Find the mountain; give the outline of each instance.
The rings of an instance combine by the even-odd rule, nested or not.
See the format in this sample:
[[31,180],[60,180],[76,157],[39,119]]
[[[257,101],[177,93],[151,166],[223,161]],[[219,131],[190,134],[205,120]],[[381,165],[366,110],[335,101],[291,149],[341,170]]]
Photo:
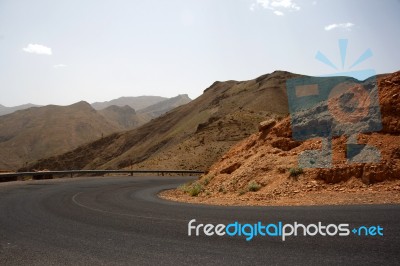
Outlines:
[[182,94],[184,95],[179,95],[175,97],[167,99],[147,107],[139,110],[138,111],[139,114],[143,114],[152,118],[158,117],[159,116],[179,106],[189,103],[191,100],[187,94]]
[[97,110],[101,110],[113,105],[122,107],[127,105],[136,110],[142,109],[147,107],[158,103],[169,98],[158,96],[139,96],[137,97],[121,97],[117,99],[114,99],[110,101],[100,102],[96,102],[91,104],[93,108]]
[[89,104],[85,102],[81,102],[68,106],[58,106],[52,105],[41,107],[34,107],[22,110],[6,115],[0,117],[0,170],[14,170],[20,168],[25,164],[42,158],[52,156],[66,152],[83,144],[100,138],[114,132],[129,130],[142,125],[159,115],[191,100],[186,96],[178,96],[173,98],[167,99],[147,107],[145,111],[138,113],[128,105],[122,106],[111,105],[101,110],[96,110]]
[[[297,141],[292,138],[292,129],[290,117],[280,120],[267,120],[260,124],[259,131],[236,145],[211,167],[207,174],[203,175],[200,180],[182,189],[168,192],[164,196],[171,199],[215,204],[258,205],[294,205],[349,204],[400,203],[400,72],[377,76],[377,82],[370,78],[362,84],[367,88],[378,86],[382,129],[376,132],[358,133],[357,143],[369,145],[353,158],[367,158],[366,162],[349,163],[347,154],[354,148],[346,146],[348,138],[342,135],[332,139],[332,167],[308,168],[303,169],[298,166],[299,155],[308,150],[319,151],[322,146],[320,137],[303,141]],[[357,85],[348,90],[306,111],[298,121],[305,124],[306,128],[312,129],[320,125],[330,125],[328,113],[334,114],[336,121],[347,121],[354,118],[358,111],[350,114],[337,112],[335,101],[349,102],[340,108],[347,108],[352,105],[351,99],[360,91]],[[358,106],[362,112],[371,106],[368,97],[361,96]],[[373,108],[368,111],[371,119],[366,121],[369,126],[377,123],[373,116],[377,110]],[[326,154],[308,160],[311,164],[325,160]],[[373,162],[376,158],[369,147],[376,147],[380,154],[377,161]],[[318,116],[318,124],[308,118]],[[349,129],[353,124],[345,123],[345,128]],[[198,197],[191,197],[187,194],[195,195]]]
[[277,118],[285,116],[288,112],[287,98],[285,84],[287,79],[299,75],[281,71],[276,71],[253,80],[216,82],[206,89],[201,96],[187,104],[178,107],[136,129],[110,135],[63,154],[46,158],[28,166],[27,169],[87,169],[111,168],[116,169],[127,167],[155,169],[206,169],[224,154],[232,145],[256,132],[259,122],[267,118]]
[[98,113],[104,117],[108,122],[121,130],[131,129],[138,126],[142,125],[150,120],[147,116],[139,114],[132,108],[130,106],[126,105],[122,107],[113,105],[98,111]]
[[27,109],[31,107],[39,107],[39,105],[36,105],[28,103],[28,104],[21,105],[13,107],[7,107],[0,104],[0,116],[12,113],[19,110]]
[[115,126],[122,130],[131,129],[142,125],[148,122],[152,119],[157,117],[177,107],[186,104],[192,100],[187,95],[178,95],[178,96],[166,99],[138,111],[136,111],[128,105],[122,107],[114,105],[108,107],[104,109],[98,111],[106,120]]
[[0,169],[10,170],[22,167],[26,162],[30,162],[46,156],[63,153],[87,142],[93,141],[118,130],[115,126],[110,123],[86,102],[81,102],[68,106],[58,106],[52,105],[41,107],[34,107],[27,109],[17,111],[8,115],[0,116]]

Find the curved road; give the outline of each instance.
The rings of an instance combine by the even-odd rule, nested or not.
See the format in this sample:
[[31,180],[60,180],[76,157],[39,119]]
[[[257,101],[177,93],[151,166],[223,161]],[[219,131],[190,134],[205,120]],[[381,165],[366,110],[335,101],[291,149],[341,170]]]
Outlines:
[[[157,198],[156,193],[163,189],[174,187],[193,178],[181,177],[94,177],[84,178],[5,183],[0,184],[0,265],[149,265],[282,265],[398,265],[400,260],[400,205],[370,206],[312,207],[222,207],[184,204],[166,201]],[[245,223],[282,221],[290,223],[297,222],[307,224],[321,222],[325,224],[336,223],[348,223],[352,226],[379,225],[384,228],[384,236],[362,237],[351,234],[347,237],[333,236],[308,236],[290,237],[284,242],[278,237],[257,237],[247,242],[244,237],[187,236],[188,222],[192,219],[196,219],[198,223],[227,224],[236,221]]]

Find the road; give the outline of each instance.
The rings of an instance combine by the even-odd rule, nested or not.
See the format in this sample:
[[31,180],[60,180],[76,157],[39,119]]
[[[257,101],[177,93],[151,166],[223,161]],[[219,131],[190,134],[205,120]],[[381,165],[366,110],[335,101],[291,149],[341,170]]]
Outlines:
[[[0,184],[0,265],[399,265],[400,257],[400,205],[370,206],[269,207],[228,207],[182,204],[159,199],[156,195],[160,190],[174,187],[189,180],[194,177],[92,177],[86,178],[47,180],[23,182],[13,182]],[[384,229],[384,236],[357,236],[352,234],[346,237],[340,236],[306,236],[290,237],[283,241],[278,237],[257,237],[247,242],[244,237],[216,236],[188,236],[188,222],[192,219],[196,219],[198,223],[226,224],[236,221],[245,223],[282,221],[289,223],[297,222],[307,224],[321,222],[328,224],[333,223],[348,223],[352,226],[369,225],[381,225]]]

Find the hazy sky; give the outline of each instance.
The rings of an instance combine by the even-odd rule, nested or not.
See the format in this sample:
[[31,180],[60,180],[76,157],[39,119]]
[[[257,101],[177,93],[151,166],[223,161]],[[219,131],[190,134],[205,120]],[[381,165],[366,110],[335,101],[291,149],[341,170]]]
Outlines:
[[[216,80],[242,80],[251,79],[278,69],[309,75],[321,75],[343,71],[337,39],[349,39],[344,71],[369,48],[373,56],[351,69],[356,70],[371,68],[378,73],[400,71],[400,0],[372,1],[359,1],[243,0],[167,0],[152,1],[118,0],[0,0],[0,104],[11,106],[26,103],[67,105],[84,99],[89,102],[110,100],[122,96],[157,95],[170,97],[186,93],[194,99]],[[315,59],[318,50],[340,68],[336,70]]]

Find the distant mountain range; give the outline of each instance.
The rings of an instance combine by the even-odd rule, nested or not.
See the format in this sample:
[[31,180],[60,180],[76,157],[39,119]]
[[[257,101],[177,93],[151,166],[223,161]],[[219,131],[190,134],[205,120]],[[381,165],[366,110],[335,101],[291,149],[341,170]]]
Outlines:
[[[126,97],[122,97],[108,101],[102,102],[95,102],[90,105],[97,110],[102,110],[108,107],[113,106],[121,107],[128,106],[135,110],[140,110],[148,108],[140,113],[155,112],[150,115],[153,117],[157,116],[156,113],[162,113],[167,111],[171,109],[170,106],[174,106],[175,107],[179,105],[177,99],[184,104],[191,100],[186,93],[183,95],[178,95],[176,100],[175,98],[177,97],[169,98],[158,96],[146,96]],[[27,109],[31,107],[39,107],[42,105],[37,105],[30,103],[12,107],[7,107],[0,104],[0,116],[12,113],[19,110]],[[150,106],[160,103],[157,107],[152,107]]]
[[[63,154],[42,159],[21,170],[40,169],[119,169],[127,167],[137,169],[195,169],[206,170],[236,143],[257,131],[259,123],[268,118],[278,119],[287,115],[288,111],[286,88],[287,79],[301,76],[287,72],[277,71],[248,81],[235,81],[215,82],[199,97],[187,104],[179,106],[141,126],[128,131],[116,133],[83,145],[73,150]],[[156,104],[160,110],[165,110],[161,104]],[[143,109],[136,112],[140,113],[147,109]]]
[[155,118],[177,107],[185,104],[190,102],[191,100],[186,93],[182,95],[179,95],[175,97],[164,100],[142,109],[138,109],[138,114],[144,114],[152,118]]
[[[164,114],[172,109],[190,102],[192,100],[186,95],[179,95],[175,97],[171,98],[166,98],[163,100],[147,107],[146,104],[136,104],[137,99],[140,98],[145,100],[147,99],[143,97],[151,97],[147,103],[151,103],[154,96],[133,97],[129,97],[131,100],[129,105],[119,106],[121,105],[111,105],[103,109],[98,110],[99,114],[103,116],[108,122],[121,130],[131,129],[146,123],[152,119]],[[128,102],[125,97],[122,101],[114,100],[109,102],[120,104]],[[144,109],[140,109],[137,111],[131,107],[133,106],[146,106]]]
[[[131,106],[138,98],[145,99],[149,96],[139,97],[129,97],[132,101],[128,101],[129,105],[121,106],[112,105],[100,110],[95,110],[92,105],[83,101],[67,106],[61,106],[51,105],[39,107],[32,107],[31,105],[19,106],[19,108],[26,107],[28,108],[0,116],[0,170],[14,170],[22,167],[26,164],[44,157],[52,156],[66,152],[83,144],[100,139],[112,133],[132,129],[146,123],[158,115],[160,115],[180,105],[191,101],[187,95],[179,95],[179,96],[167,99],[159,97],[162,101],[150,106],[146,105],[152,102],[151,100],[144,104],[138,105],[147,107],[138,113]],[[150,96],[153,100],[156,97]]]
[[36,105],[28,103],[28,104],[21,105],[12,107],[7,107],[0,104],[0,116],[12,113],[16,111],[26,109],[32,107],[37,107],[40,105]]
[[143,109],[147,107],[158,103],[168,99],[168,98],[163,97],[159,96],[140,96],[136,97],[121,97],[117,99],[114,99],[110,101],[100,102],[95,102],[91,104],[93,108],[97,110],[101,110],[113,105],[121,107],[125,106],[129,106],[134,109],[137,110]]

